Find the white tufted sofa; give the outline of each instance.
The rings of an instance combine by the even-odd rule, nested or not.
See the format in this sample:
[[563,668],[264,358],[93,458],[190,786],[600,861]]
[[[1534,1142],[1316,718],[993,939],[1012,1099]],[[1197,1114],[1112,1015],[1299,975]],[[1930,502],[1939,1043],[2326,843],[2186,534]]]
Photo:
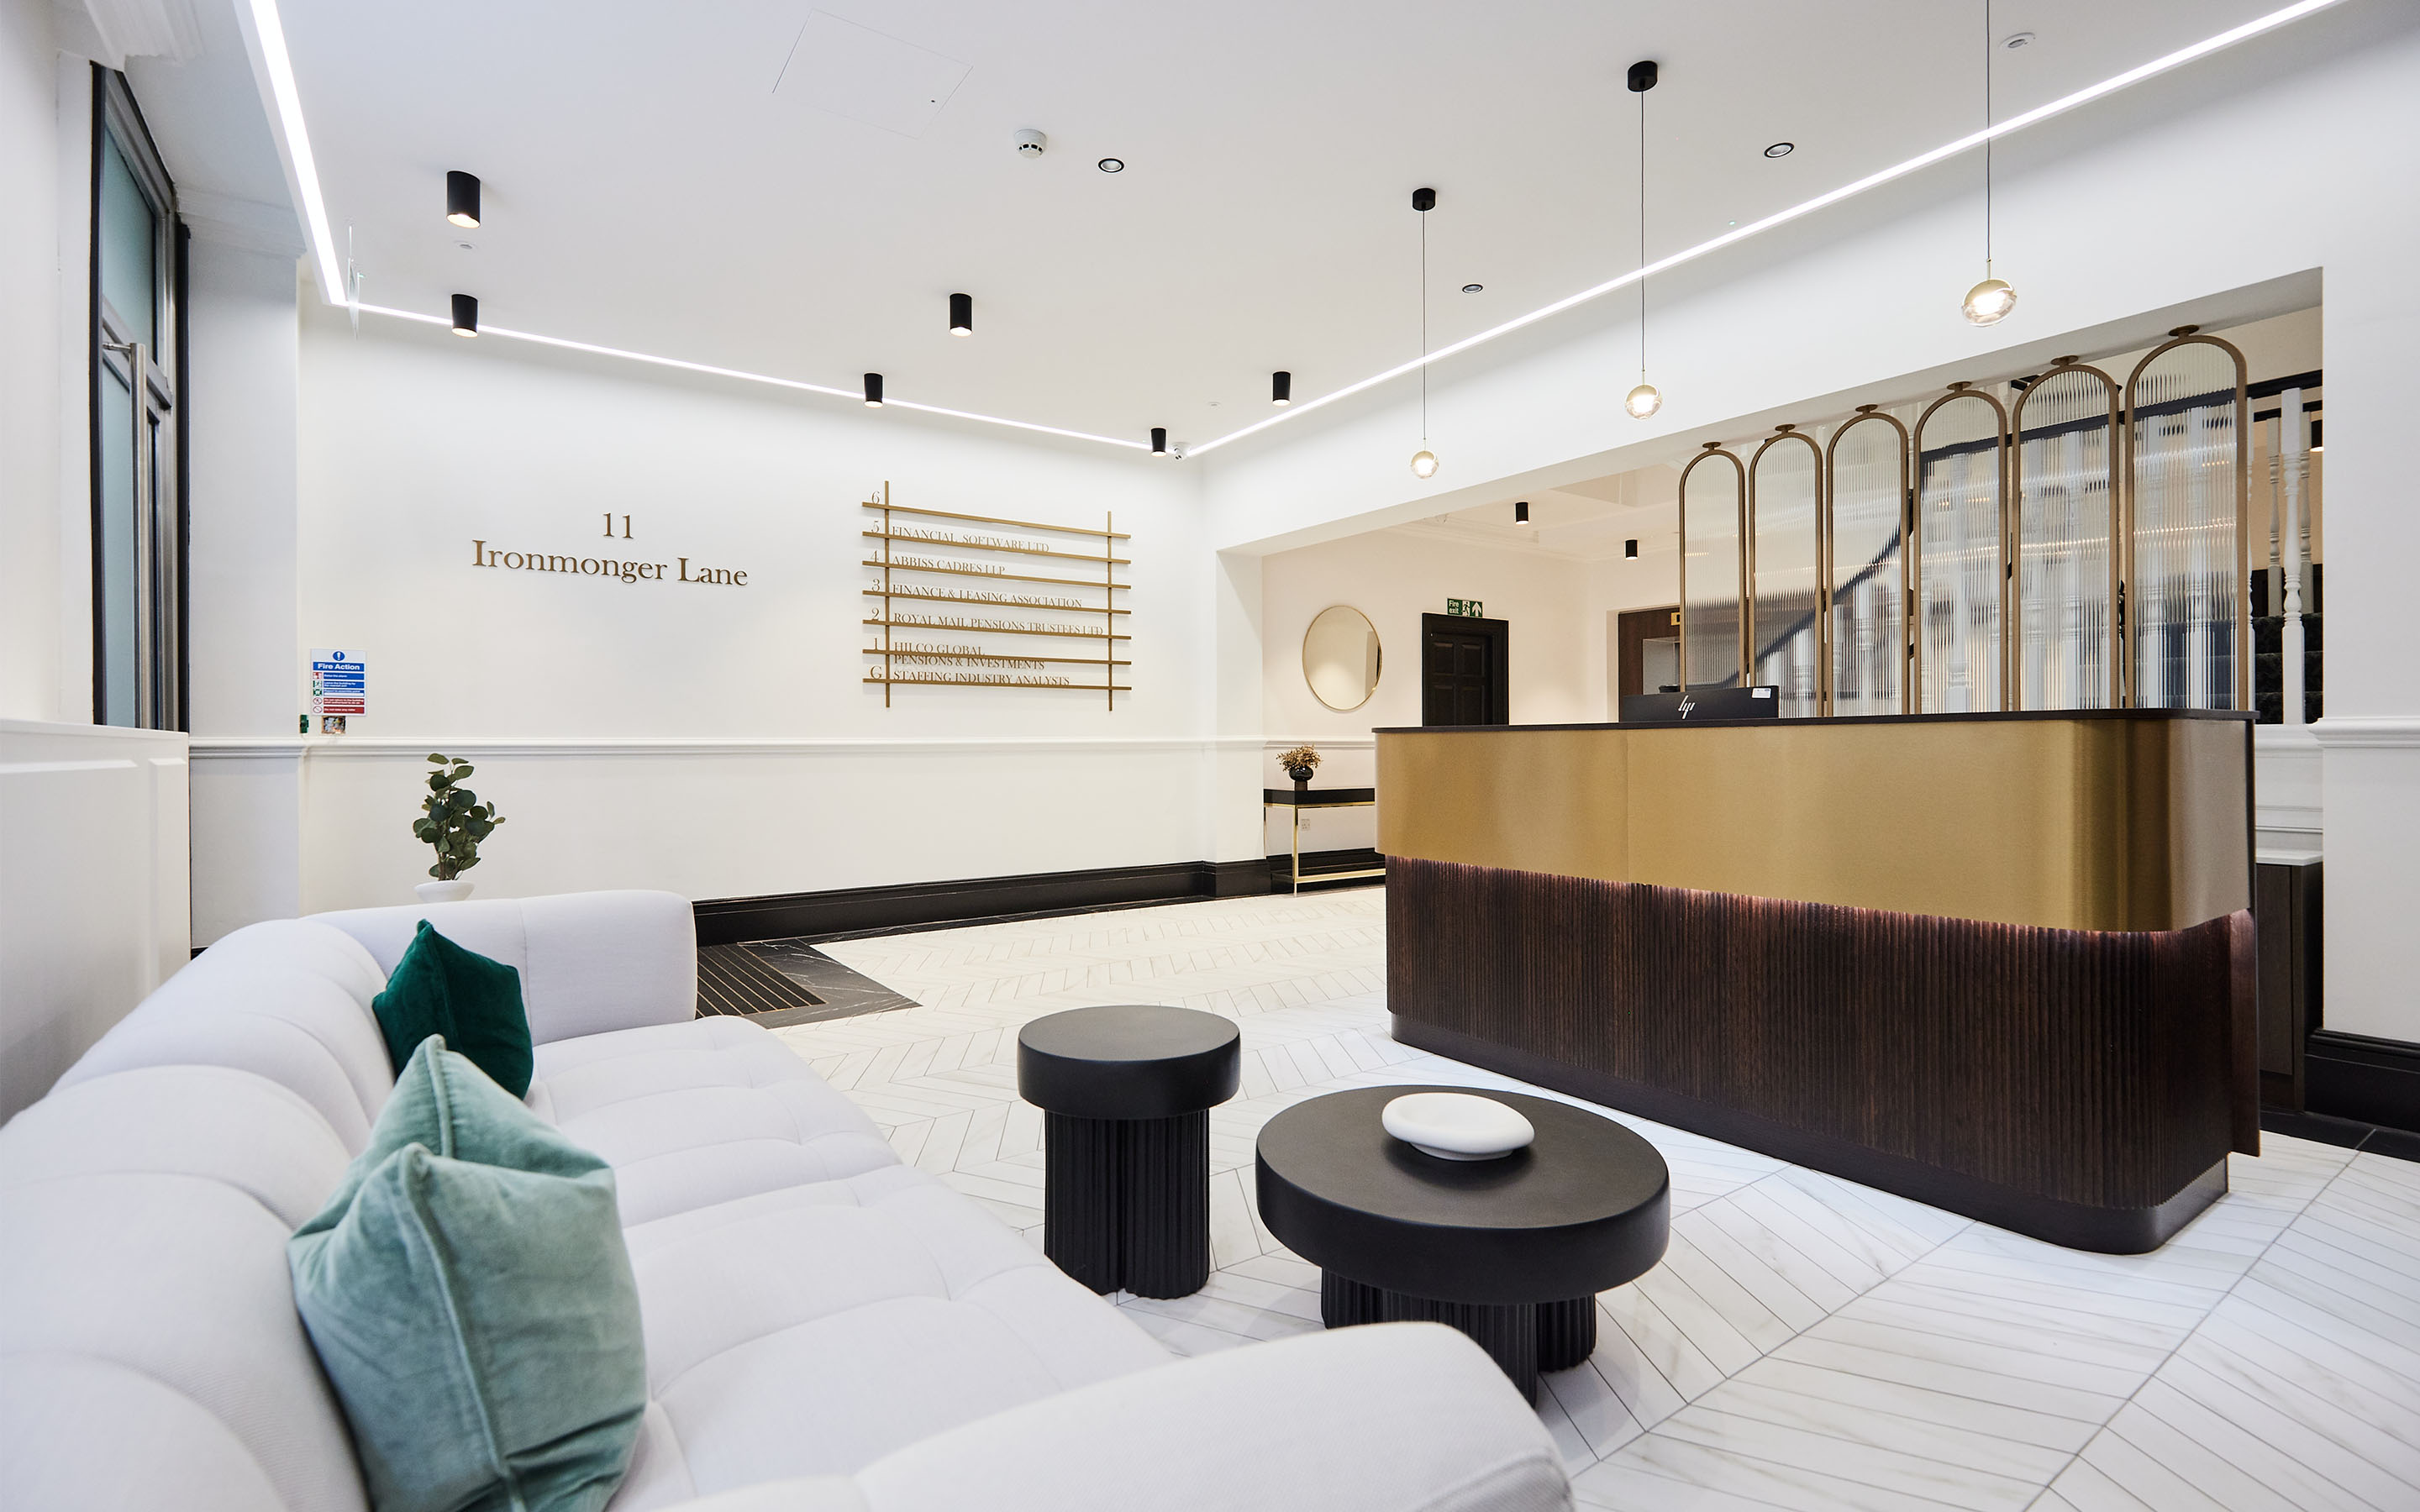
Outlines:
[[394,1081],[370,1006],[422,916],[462,945],[519,967],[536,1051],[529,1106],[613,1164],[644,1313],[651,1405],[614,1512],[681,1506],[733,1512],[941,1512],[941,1508],[1536,1511],[1570,1505],[1560,1461],[1534,1415],[1478,1348],[1435,1325],[1361,1327],[1182,1362],[968,1199],[898,1160],[870,1120],[768,1033],[740,1019],[695,1020],[692,911],[670,893],[612,892],[334,914],[256,925],[222,939],[143,1003],[0,1135],[0,1506],[27,1509],[353,1512],[366,1504],[345,1424],[292,1307],[284,1246],[362,1147]]

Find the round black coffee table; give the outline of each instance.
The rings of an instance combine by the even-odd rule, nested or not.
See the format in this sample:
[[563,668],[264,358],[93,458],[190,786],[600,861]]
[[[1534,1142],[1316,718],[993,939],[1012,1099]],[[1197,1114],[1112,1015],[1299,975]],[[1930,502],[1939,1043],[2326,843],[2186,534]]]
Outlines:
[[1259,1211],[1272,1236],[1322,1269],[1322,1313],[1327,1326],[1411,1319],[1443,1321],[1471,1335],[1533,1398],[1537,1373],[1577,1365],[1594,1350],[1597,1324],[1594,1294],[1635,1279],[1660,1261],[1668,1240],[1669,1186],[1667,1164],[1652,1145],[1612,1119],[1544,1098],[1500,1092],[1482,1093],[1521,1111],[1537,1133],[1530,1148],[1494,1161],[1455,1162],[1424,1154],[1383,1131],[1380,1110],[1400,1095],[1466,1088],[1404,1086],[1357,1089],[1313,1099],[1280,1113],[1260,1133],[1256,1165]]
[[1020,1095],[1045,1111],[1045,1252],[1064,1273],[1100,1293],[1125,1288],[1141,1297],[1176,1298],[1200,1289],[1209,1274],[1208,1109],[1234,1095],[1240,1080],[1240,1036],[1235,1023],[1215,1014],[1166,1006],[1119,1005],[1068,1011],[1032,1021],[1018,1034],[1017,1072]]

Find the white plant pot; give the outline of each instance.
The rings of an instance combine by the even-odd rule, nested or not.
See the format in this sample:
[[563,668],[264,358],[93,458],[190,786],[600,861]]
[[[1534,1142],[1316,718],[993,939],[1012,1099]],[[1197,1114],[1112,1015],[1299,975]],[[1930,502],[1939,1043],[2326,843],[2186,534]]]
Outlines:
[[424,903],[440,903],[462,901],[471,895],[473,884],[467,880],[458,878],[452,880],[433,881],[418,884],[414,890]]

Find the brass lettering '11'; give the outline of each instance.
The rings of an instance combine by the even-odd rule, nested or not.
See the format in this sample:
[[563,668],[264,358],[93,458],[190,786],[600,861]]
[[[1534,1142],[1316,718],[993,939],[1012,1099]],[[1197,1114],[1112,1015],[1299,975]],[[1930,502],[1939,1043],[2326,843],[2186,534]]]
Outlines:
[[628,584],[643,580],[675,581],[722,586],[748,586],[746,570],[691,564],[690,559],[676,556],[675,563],[641,562],[592,557],[502,550],[491,548],[484,540],[473,539],[473,566],[613,578]]

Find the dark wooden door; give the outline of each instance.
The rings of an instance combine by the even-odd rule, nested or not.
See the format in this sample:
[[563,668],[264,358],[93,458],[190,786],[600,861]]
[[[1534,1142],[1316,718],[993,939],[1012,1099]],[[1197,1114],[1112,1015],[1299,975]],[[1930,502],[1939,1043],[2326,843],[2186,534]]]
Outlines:
[[1422,724],[1427,725],[1478,725],[1509,723],[1508,626],[1505,621],[1426,614],[1422,615]]
[[[1618,698],[1660,691],[1678,691],[1677,655],[1679,629],[1679,607],[1668,606],[1659,609],[1621,611],[1617,618]],[[1650,642],[1669,642],[1673,674],[1668,678],[1660,674],[1652,685],[1646,675],[1647,650]],[[1658,656],[1659,666],[1667,658]]]

